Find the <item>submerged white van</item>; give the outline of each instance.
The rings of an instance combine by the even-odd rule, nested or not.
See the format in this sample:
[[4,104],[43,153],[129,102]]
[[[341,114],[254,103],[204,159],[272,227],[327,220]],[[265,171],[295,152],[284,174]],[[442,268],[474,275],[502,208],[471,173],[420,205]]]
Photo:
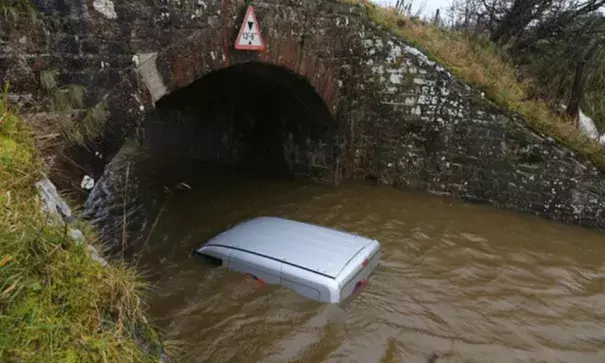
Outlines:
[[276,217],[258,217],[239,224],[211,239],[195,252],[200,255],[208,257],[219,265],[247,274],[264,283],[281,285],[291,289],[305,297],[322,302],[340,303],[366,284],[370,276],[378,264],[381,256],[379,241],[332,229]]

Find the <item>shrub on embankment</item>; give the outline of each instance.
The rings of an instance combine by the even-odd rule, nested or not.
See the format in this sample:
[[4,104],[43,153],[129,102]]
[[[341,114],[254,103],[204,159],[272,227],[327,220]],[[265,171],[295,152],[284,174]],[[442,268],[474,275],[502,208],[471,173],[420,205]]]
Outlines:
[[[86,243],[77,243],[69,235],[67,226],[41,210],[41,202],[34,183],[43,178],[43,168],[36,154],[34,142],[29,132],[0,94],[0,362],[160,362],[158,338],[145,321],[138,296],[143,283],[132,269],[120,265],[104,266],[91,257]],[[85,233],[89,243],[92,239],[92,233]]]

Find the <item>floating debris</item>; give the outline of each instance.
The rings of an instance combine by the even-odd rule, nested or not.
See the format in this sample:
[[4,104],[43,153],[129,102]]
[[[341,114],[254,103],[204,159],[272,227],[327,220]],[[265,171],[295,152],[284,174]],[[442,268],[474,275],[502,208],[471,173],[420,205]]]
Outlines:
[[183,182],[179,182],[181,183],[177,184],[176,188],[180,190],[186,189],[191,190],[191,187],[187,184]]
[[81,183],[81,188],[82,188],[86,190],[91,190],[94,186],[94,179],[91,177],[87,175],[85,175]]

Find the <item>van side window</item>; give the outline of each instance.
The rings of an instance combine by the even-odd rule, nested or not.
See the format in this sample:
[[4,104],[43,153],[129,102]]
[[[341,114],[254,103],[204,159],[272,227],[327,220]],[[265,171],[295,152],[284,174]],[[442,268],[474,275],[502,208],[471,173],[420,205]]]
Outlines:
[[211,256],[201,253],[195,253],[193,257],[204,264],[207,265],[214,267],[218,267],[223,265],[223,261],[222,259]]

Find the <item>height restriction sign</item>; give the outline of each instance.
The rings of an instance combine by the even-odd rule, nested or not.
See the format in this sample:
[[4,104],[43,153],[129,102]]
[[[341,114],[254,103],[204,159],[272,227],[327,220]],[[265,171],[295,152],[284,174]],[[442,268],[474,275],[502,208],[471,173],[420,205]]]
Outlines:
[[247,50],[262,51],[265,47],[265,43],[262,37],[259,24],[256,18],[253,7],[250,5],[247,10],[237,38],[235,44],[235,48],[239,50]]

